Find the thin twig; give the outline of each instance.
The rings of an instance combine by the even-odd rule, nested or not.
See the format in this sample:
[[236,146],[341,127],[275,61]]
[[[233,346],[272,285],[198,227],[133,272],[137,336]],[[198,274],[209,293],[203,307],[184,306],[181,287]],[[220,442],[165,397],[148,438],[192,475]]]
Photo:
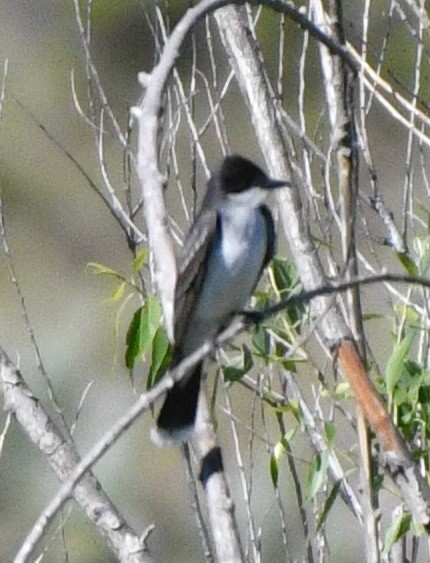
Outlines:
[[3,70],[3,74],[1,83],[0,94],[0,122],[2,121],[3,117],[3,113],[5,98],[6,89],[6,85],[8,70],[8,66],[9,60],[7,57],[4,61]]
[[17,276],[13,259],[7,236],[2,202],[1,191],[0,194],[0,238],[9,271],[10,281],[14,287],[20,303],[21,311],[22,315],[33,350],[35,354],[39,371],[47,388],[49,397],[54,407],[56,412],[59,416],[62,424],[63,430],[67,436],[69,441],[72,442],[69,426],[65,418],[62,408],[59,403],[50,377],[45,367],[42,356],[28,312],[26,301]]
[[196,479],[193,473],[190,455],[190,450],[188,444],[186,443],[181,446],[181,448],[185,463],[187,482],[191,498],[191,507],[195,515],[198,531],[202,546],[204,558],[207,563],[214,563],[215,560],[208,530],[204,518],[200,501],[196,484]]

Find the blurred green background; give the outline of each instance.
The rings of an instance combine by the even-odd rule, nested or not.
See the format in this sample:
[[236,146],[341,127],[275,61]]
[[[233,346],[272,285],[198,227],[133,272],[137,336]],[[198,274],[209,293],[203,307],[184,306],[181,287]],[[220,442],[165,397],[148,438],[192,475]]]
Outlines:
[[[91,130],[77,114],[71,95],[71,70],[75,72],[79,94],[85,91],[84,57],[71,1],[48,1],[1,0],[0,7],[0,68],[8,57],[5,103],[0,128],[0,184],[6,227],[17,275],[44,362],[68,421],[73,421],[81,395],[89,381],[93,382],[79,419],[75,441],[83,454],[131,404],[135,396],[122,362],[124,331],[115,342],[113,329],[116,309],[103,302],[112,287],[87,269],[88,262],[98,262],[126,274],[130,268],[131,257],[122,234],[98,196],[91,191],[74,165],[43,132],[38,121],[73,155],[100,187],[102,183]],[[195,523],[189,503],[181,456],[177,449],[159,450],[149,442],[150,416],[144,416],[94,468],[104,488],[137,532],[154,522],[157,528],[149,540],[158,561],[202,561]],[[150,71],[154,59],[152,38],[145,21],[144,10],[152,3],[134,0],[93,2],[92,54],[108,99],[124,131],[129,109],[141,95],[135,75],[141,70]],[[58,489],[58,484],[38,451],[12,421],[0,460],[0,561],[10,561],[33,522]],[[17,361],[28,384],[56,420],[23,322],[19,299],[11,282],[6,260],[0,252],[0,344]],[[405,140],[401,127],[386,124],[383,111],[375,109],[371,126],[373,155],[379,171],[381,186],[395,212],[401,199],[391,194],[397,182],[399,195],[404,171],[397,153],[404,152]],[[277,561],[282,552],[277,509],[265,460],[262,472],[255,473],[256,518],[262,529],[263,561]],[[78,508],[73,507],[64,533],[70,562],[106,562],[114,560]],[[332,537],[333,561],[362,561],[361,535],[353,533],[345,545],[343,532],[355,523],[339,501],[328,524]],[[233,148],[261,162],[244,107],[234,90],[224,106],[230,123],[230,136]],[[294,114],[297,95],[297,65],[302,31],[290,24],[287,43],[285,104]],[[397,79],[410,83],[413,46],[399,28],[397,46],[388,53],[396,65]],[[271,74],[275,71],[276,34],[273,15],[266,13],[258,28]],[[309,89],[317,102],[308,119],[317,121],[321,100],[321,79],[318,64],[310,59],[307,71],[314,84]],[[385,10],[389,3],[374,2],[370,36],[378,46],[385,27]],[[122,180],[122,150],[114,140],[107,142],[111,180]],[[354,43],[360,36],[360,3],[346,2],[349,39]],[[59,521],[50,528],[52,540],[44,561],[66,561],[61,535],[56,532]],[[287,529],[292,551],[300,561],[304,555],[302,536],[297,532],[298,515],[293,512]],[[213,145],[210,136],[206,146],[209,165],[213,167],[220,158],[219,148]],[[173,24],[189,2],[174,0],[170,9]],[[287,471],[281,475],[280,487],[286,499],[293,493]],[[232,490],[240,495],[237,471],[229,474]],[[190,55],[189,42],[179,66],[186,73]],[[236,462],[227,444],[226,467],[234,469]],[[186,161],[190,140],[184,135],[184,146],[178,149]],[[224,57],[220,57],[219,75],[226,76],[228,68]],[[266,456],[264,445],[256,444],[255,457]],[[221,436],[228,422],[220,415]],[[243,526],[245,515],[239,504],[238,513]],[[428,82],[424,81],[422,96],[427,97]],[[310,452],[303,444],[303,458]],[[0,415],[0,431],[6,418]],[[183,224],[182,212],[178,211],[179,221]],[[244,405],[239,412],[246,418]],[[123,332],[128,319],[120,325]],[[174,197],[170,206],[178,205]]]

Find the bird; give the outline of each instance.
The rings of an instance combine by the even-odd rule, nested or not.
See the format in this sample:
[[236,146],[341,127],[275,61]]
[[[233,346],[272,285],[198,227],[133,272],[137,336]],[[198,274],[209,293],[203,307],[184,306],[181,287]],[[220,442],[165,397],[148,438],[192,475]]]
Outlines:
[[[225,157],[220,166],[209,179],[201,208],[187,234],[177,260],[177,276],[174,301],[174,340],[171,367],[176,365],[206,342],[215,339],[218,334],[230,324],[234,316],[243,312],[256,286],[263,271],[274,255],[276,238],[273,216],[264,202],[271,190],[290,185],[287,181],[270,178],[260,167],[242,156],[234,154]],[[160,446],[172,445],[188,441],[193,436],[203,365],[201,361],[169,390],[157,418],[156,425],[151,431],[151,441]]]

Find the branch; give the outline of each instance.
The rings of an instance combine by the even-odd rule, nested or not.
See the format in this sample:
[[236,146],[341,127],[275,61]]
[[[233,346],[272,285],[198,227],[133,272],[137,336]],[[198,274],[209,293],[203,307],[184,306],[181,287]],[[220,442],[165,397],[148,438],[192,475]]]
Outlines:
[[[159,383],[148,392],[141,395],[131,408],[116,422],[79,462],[74,464],[68,473],[67,478],[54,498],[39,517],[28,535],[15,559],[15,563],[21,563],[27,560],[37,542],[41,539],[47,527],[53,518],[72,494],[75,488],[87,471],[104,455],[139,416],[143,413],[178,381],[194,366],[201,361],[213,350],[215,345],[223,343],[229,340],[241,330],[245,328],[245,323],[241,323],[238,327],[233,325],[223,332],[220,338],[213,342],[207,342],[172,370],[167,372]],[[2,364],[7,366],[8,359],[3,355]]]
[[173,342],[173,321],[174,289],[177,275],[175,254],[168,225],[168,218],[163,195],[164,179],[159,168],[158,149],[158,141],[161,117],[163,112],[162,103],[164,89],[179,54],[179,50],[190,29],[208,12],[227,3],[227,0],[208,0],[190,8],[179,22],[166,42],[159,62],[150,75],[142,73],[139,76],[140,84],[147,90],[139,106],[132,108],[132,115],[136,121],[138,129],[137,150],[135,165],[140,183],[150,250],[153,254],[155,269],[155,279],[164,314],[165,324],[169,339]]
[[218,563],[244,563],[246,560],[243,553],[237,523],[234,512],[234,504],[231,497],[224,469],[221,450],[218,444],[216,433],[213,426],[204,391],[201,389],[196,426],[196,432],[192,440],[192,445],[195,452],[200,470],[199,478],[204,488],[206,495],[208,512]]
[[0,90],[0,122],[1,124],[5,98],[6,86],[6,82],[8,71],[9,58],[5,58],[3,68],[3,73]]
[[[62,482],[66,482],[80,461],[79,455],[72,444],[64,440],[53,422],[44,411],[39,402],[27,386],[18,369],[10,360],[4,351],[0,347],[0,380],[4,395],[4,408],[12,413],[27,435],[46,457],[50,466]],[[91,473],[87,473],[75,488],[67,496],[65,500],[72,494],[77,503],[81,506],[89,519],[95,526],[97,530],[106,541],[111,550],[120,561],[130,563],[150,563],[151,559],[143,542],[129,526],[118,510],[103,491],[99,482]],[[24,543],[15,562],[24,561],[36,544],[34,540],[28,539]],[[46,524],[53,519],[46,515]]]

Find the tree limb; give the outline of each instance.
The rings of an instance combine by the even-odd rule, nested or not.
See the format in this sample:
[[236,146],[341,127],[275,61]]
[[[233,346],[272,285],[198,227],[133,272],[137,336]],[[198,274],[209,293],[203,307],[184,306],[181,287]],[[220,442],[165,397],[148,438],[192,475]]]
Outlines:
[[[46,457],[50,466],[62,483],[67,482],[80,462],[79,456],[73,445],[65,440],[53,422],[47,415],[38,401],[26,384],[21,373],[0,347],[0,381],[4,396],[4,408],[12,413],[27,435]],[[148,563],[152,561],[144,543],[131,528],[103,490],[100,484],[92,473],[88,472],[75,487],[71,489],[65,500],[71,495],[81,507],[114,554],[121,562],[132,563]],[[16,563],[23,561],[36,545],[32,539],[23,543],[20,551],[21,555],[16,558]],[[46,514],[46,525],[52,519]]]

